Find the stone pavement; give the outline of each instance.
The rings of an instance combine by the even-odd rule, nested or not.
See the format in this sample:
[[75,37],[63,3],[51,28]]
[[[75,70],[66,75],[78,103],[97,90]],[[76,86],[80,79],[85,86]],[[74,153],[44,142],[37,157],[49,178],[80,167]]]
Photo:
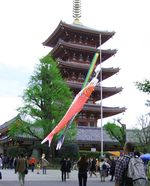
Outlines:
[[[34,173],[33,171],[32,173],[30,169],[29,172],[26,176],[25,179],[25,186],[63,186],[67,186],[69,185],[74,186],[78,186],[78,172],[76,171],[72,171],[70,174],[70,179],[66,179],[68,180],[66,182],[62,182],[61,179],[61,174],[60,170],[47,170],[47,174],[45,175],[41,174],[43,173],[37,174],[35,169]],[[18,174],[16,174],[15,175],[14,170],[1,170],[3,178],[0,181],[0,186],[19,186],[18,178]],[[97,172],[97,177],[93,176],[94,177],[89,177],[87,182],[87,186],[114,186],[114,182],[110,182],[109,179],[111,178],[107,178],[105,183],[101,182],[100,183],[100,178],[98,173]]]

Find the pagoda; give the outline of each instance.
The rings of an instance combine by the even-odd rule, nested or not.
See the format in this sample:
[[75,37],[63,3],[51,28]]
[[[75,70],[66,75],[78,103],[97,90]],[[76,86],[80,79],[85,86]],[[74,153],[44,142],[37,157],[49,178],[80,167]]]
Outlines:
[[[62,21],[61,20],[57,27],[49,37],[43,43],[44,46],[50,47],[53,49],[49,52],[56,60],[60,69],[61,73],[63,77],[66,81],[68,85],[73,92],[74,96],[82,89],[82,86],[91,63],[95,53],[100,53],[99,57],[96,63],[97,65],[104,62],[116,54],[117,50],[112,50],[108,49],[108,50],[101,49],[101,46],[111,38],[116,32],[100,31],[85,26],[81,24],[79,18],[81,17],[80,0],[74,0],[73,9],[73,14],[74,20],[73,24],[68,24]],[[108,117],[124,112],[126,108],[114,107],[108,107],[102,106],[101,110],[99,105],[95,103],[100,99],[102,103],[102,100],[114,95],[122,91],[122,87],[99,87],[102,85],[98,85],[90,98],[84,106],[84,107],[77,117],[76,121],[78,126],[93,127],[97,127],[97,120],[102,117],[104,118]],[[101,81],[102,81],[110,77],[119,72],[119,68],[109,67],[111,68],[101,68]]]

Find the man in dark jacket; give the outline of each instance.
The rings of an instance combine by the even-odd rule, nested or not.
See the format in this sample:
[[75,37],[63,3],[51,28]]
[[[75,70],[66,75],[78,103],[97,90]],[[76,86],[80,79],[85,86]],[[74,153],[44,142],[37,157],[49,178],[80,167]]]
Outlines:
[[78,174],[79,186],[86,186],[87,180],[87,175],[88,167],[89,165],[87,160],[85,156],[84,155],[82,156],[81,157],[77,163],[78,169]]
[[69,157],[68,156],[67,160],[66,164],[67,163],[66,167],[67,165],[67,179],[69,179],[69,174],[71,171],[71,161]]
[[61,174],[62,181],[66,181],[66,175],[67,167],[67,163],[66,158],[62,158],[62,160],[60,162],[61,168],[60,166]]

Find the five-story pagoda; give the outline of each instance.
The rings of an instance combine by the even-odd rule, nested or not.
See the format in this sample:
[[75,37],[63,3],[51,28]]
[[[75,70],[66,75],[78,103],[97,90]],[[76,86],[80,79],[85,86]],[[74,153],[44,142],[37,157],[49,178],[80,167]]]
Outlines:
[[[111,49],[105,50],[101,49],[101,46],[111,38],[116,32],[100,31],[84,26],[85,25],[81,24],[79,19],[81,16],[81,9],[80,4],[81,4],[80,0],[73,0],[73,14],[74,20],[73,24],[68,24],[61,21],[53,33],[49,36],[47,40],[43,42],[43,46],[52,47],[50,53],[57,61],[63,77],[66,81],[68,85],[72,90],[75,96],[82,88],[82,86],[91,63],[95,53],[100,53],[99,57],[97,60],[96,65],[104,62],[118,52],[115,50],[109,50]],[[80,129],[80,126],[89,127],[97,127],[97,123],[98,119],[100,119],[108,117],[124,112],[126,108],[114,107],[107,107],[100,105],[96,104],[96,101],[101,100],[105,99],[122,91],[122,87],[100,87],[100,84],[93,93],[81,112],[79,114],[76,119],[77,125]],[[101,68],[101,73],[99,79],[102,81],[106,79],[119,72],[119,68],[109,67],[111,68]]]

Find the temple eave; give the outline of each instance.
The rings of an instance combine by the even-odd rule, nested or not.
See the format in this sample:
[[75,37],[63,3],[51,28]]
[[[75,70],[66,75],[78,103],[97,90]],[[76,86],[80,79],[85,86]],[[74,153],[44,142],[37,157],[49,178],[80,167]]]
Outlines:
[[[126,108],[124,107],[107,107],[103,106],[102,108],[103,112],[103,118],[109,117],[115,115],[122,113],[126,111]],[[86,111],[88,114],[88,112],[92,113],[90,112],[95,113],[99,113],[99,118],[100,116],[101,110],[100,105],[86,104],[84,105],[86,106],[84,106],[82,111]]]
[[105,43],[108,40],[116,33],[113,31],[112,32],[106,31],[100,31],[87,27],[83,25],[73,24],[68,24],[62,21],[61,20],[57,27],[51,35],[42,43],[44,46],[53,47],[56,45],[61,35],[64,35],[64,30],[65,32],[69,31],[75,33],[84,34],[91,35],[91,34],[96,37],[98,38],[101,34],[101,44]]

